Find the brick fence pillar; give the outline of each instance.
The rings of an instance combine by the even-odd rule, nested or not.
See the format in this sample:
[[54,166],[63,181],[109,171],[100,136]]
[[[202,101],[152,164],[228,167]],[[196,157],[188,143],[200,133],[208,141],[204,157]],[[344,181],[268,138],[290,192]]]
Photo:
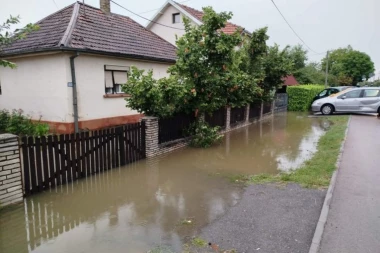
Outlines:
[[155,155],[159,150],[159,131],[158,118],[156,117],[143,117],[142,119],[145,123],[146,130],[145,131],[146,137],[145,135],[146,152],[146,156],[147,158],[155,156]]
[[229,105],[226,109],[226,120],[225,127],[226,131],[230,130],[231,127],[230,126],[231,108]]
[[247,104],[245,110],[245,123],[248,124],[249,122],[250,107],[250,104]]
[[264,103],[262,100],[261,105],[260,116],[260,120],[262,120],[263,116]]
[[18,136],[11,134],[0,134],[0,206],[3,207],[7,205],[22,201],[23,199],[22,180],[19,147]]

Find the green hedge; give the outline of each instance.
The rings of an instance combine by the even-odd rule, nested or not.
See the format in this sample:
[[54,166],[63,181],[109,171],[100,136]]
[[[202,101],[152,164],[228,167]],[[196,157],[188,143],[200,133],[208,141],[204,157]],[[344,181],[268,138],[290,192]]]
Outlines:
[[289,97],[288,108],[289,111],[308,111],[310,108],[312,102],[315,95],[322,91],[325,87],[322,85],[306,84],[308,85],[288,86],[287,88],[287,92]]

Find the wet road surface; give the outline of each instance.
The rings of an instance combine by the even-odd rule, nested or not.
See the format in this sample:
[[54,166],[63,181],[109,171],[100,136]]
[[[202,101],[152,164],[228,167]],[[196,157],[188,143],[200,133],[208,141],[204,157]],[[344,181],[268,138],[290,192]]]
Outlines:
[[145,252],[159,245],[168,245],[175,251],[180,251],[183,244],[190,237],[199,235],[202,228],[221,217],[232,207],[238,204],[244,192],[242,186],[230,183],[228,179],[215,174],[242,174],[275,173],[297,168],[316,151],[315,146],[329,123],[317,118],[310,118],[305,114],[277,114],[274,118],[228,133],[220,144],[208,149],[185,148],[154,159],[148,159],[65,185],[56,188],[46,192],[28,197],[22,204],[0,211],[0,252],[12,253],[17,252],[53,252],[57,253],[88,252],[94,253],[101,252]]
[[380,252],[380,164],[379,160],[380,150],[380,120],[373,116],[352,116],[350,124],[340,167],[335,188],[331,202],[330,209],[321,244],[320,253],[328,253],[332,252],[337,253],[369,253]]

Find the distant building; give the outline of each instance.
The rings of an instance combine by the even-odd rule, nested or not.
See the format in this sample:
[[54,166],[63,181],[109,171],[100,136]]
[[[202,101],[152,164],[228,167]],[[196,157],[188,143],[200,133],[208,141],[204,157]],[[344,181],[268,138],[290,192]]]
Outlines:
[[[183,17],[187,17],[191,22],[191,24],[196,26],[202,24],[202,18],[204,14],[203,12],[192,8],[182,4],[177,3],[171,0],[168,0],[158,11],[147,25],[147,29],[153,32],[168,41],[175,46],[176,36],[180,37],[185,34],[183,21]],[[227,22],[225,27],[221,31],[227,34],[232,34],[237,31],[239,31],[243,34],[250,35],[250,33],[240,26],[229,22]]]

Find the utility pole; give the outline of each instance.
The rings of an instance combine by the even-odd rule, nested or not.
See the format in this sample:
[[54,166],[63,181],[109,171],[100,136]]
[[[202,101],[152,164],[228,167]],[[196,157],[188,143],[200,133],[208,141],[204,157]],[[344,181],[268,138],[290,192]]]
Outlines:
[[326,63],[325,78],[325,88],[327,88],[328,84],[328,73],[329,57],[329,51],[327,51],[326,56]]

